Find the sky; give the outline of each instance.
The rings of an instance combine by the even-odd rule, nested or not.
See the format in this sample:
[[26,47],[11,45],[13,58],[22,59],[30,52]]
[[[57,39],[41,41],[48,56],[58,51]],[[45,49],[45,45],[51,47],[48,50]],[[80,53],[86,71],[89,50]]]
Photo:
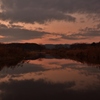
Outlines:
[[0,0],[0,42],[3,43],[29,43],[48,44],[64,44],[81,43],[85,43],[100,42],[100,0]]

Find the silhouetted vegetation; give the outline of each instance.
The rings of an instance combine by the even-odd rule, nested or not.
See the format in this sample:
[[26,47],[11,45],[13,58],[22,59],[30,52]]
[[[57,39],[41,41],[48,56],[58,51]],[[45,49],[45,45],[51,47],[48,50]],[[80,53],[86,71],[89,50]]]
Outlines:
[[79,61],[83,63],[94,64],[100,64],[100,42],[98,43],[87,44],[83,43],[79,44],[73,44],[69,46],[71,47],[68,47],[68,48],[61,45],[60,44],[58,49],[58,46],[54,46],[56,47],[52,49],[49,49],[45,48],[45,45],[41,45],[33,43],[18,43],[4,44],[0,44],[0,68],[1,70],[3,66],[14,66],[25,61],[26,60],[33,59],[44,58],[46,54],[49,54],[57,58],[66,58],[66,59],[68,58],[73,59]]
[[83,43],[79,44],[74,44],[70,45],[70,48],[65,48],[55,49],[57,48],[50,50],[49,49],[45,51],[47,52],[47,53],[57,57],[60,58],[68,58],[76,60],[85,63],[83,62],[90,64],[100,64],[100,42],[98,43],[87,44]]
[[43,48],[43,46],[41,45],[36,44],[32,44],[24,43],[26,44],[16,43],[13,43],[9,44],[0,44],[0,68],[1,70],[4,66],[7,67],[11,67],[22,64],[25,60],[30,59],[36,59],[42,57],[43,57],[43,53],[42,55],[40,52]]
[[88,63],[92,64],[90,63],[96,64],[100,64],[100,52],[99,54],[100,50],[100,41],[99,43],[85,44],[78,44],[75,46],[76,45],[71,45],[71,47],[68,51],[67,49],[67,53],[66,51],[68,57],[72,59],[75,59],[82,62]]

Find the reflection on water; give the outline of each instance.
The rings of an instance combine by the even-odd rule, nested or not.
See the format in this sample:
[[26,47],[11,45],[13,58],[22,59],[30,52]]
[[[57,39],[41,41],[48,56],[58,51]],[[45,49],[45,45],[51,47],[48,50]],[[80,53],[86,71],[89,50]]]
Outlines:
[[71,98],[71,100],[76,98],[79,99],[82,97],[81,100],[83,99],[87,100],[87,98],[92,100],[98,98],[100,93],[100,69],[96,68],[94,64],[94,66],[90,66],[82,63],[67,59],[47,59],[43,58],[45,59],[29,60],[23,63],[23,66],[17,66],[12,69],[12,67],[10,68],[5,67],[1,70],[0,75],[0,100],[29,100],[34,98],[36,100],[44,99],[51,100],[62,100],[65,98]]

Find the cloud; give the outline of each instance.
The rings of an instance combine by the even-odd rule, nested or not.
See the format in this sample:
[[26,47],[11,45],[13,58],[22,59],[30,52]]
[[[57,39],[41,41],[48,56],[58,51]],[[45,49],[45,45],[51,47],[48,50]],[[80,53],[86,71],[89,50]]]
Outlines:
[[[74,32],[74,33],[68,34],[66,33],[66,34],[57,34],[57,33],[55,33],[51,35],[53,37],[53,36],[57,36],[53,38],[50,38],[50,40],[59,41],[60,39],[66,39],[66,40],[84,40],[84,39],[94,38],[94,37],[100,37],[100,24],[98,24],[96,27],[93,28],[87,27],[83,29],[79,29],[79,31],[78,32]],[[58,38],[57,37],[58,37]]]
[[98,24],[97,27],[97,29],[100,29],[100,24]]
[[[9,24],[20,22],[27,24],[27,23],[31,23],[31,24],[33,28],[35,24],[33,23],[41,23],[43,26],[45,22],[49,21],[53,21],[56,20],[57,22],[62,20],[72,22],[78,22],[76,23],[67,23],[69,26],[64,27],[65,30],[69,29],[67,28],[71,29],[75,30],[75,32],[73,31],[71,30],[72,34],[71,35],[61,34],[63,35],[58,35],[59,37],[55,36],[57,37],[49,37],[48,40],[53,41],[58,41],[62,39],[73,40],[87,39],[88,38],[100,36],[99,26],[100,14],[100,0],[0,0],[0,20],[11,22]],[[14,25],[7,26],[2,24],[0,24],[0,35],[6,37],[4,38],[0,38],[0,41],[3,42],[10,42],[24,40],[40,39],[43,38],[41,39],[47,38],[43,36],[46,36],[51,33],[48,32],[43,32],[43,29],[45,31],[47,30],[38,27],[38,24],[34,31],[25,29],[23,29],[24,25],[23,27]],[[88,27],[92,27],[94,24],[98,24],[98,30],[97,28],[94,30],[79,30],[79,32],[76,32],[80,28]],[[89,25],[93,22],[94,21],[93,25]],[[50,28],[49,25],[47,25],[48,29]],[[79,21],[80,18],[81,23],[77,21]],[[73,24],[76,25],[76,26],[71,25]],[[77,30],[77,27],[78,25],[79,27]],[[65,24],[61,24],[62,26]],[[56,30],[57,33],[57,29],[53,29]],[[90,21],[87,20],[90,19]],[[95,21],[99,20],[98,21],[98,22]],[[80,27],[79,25],[77,24],[80,24]],[[53,25],[50,26],[53,27]],[[66,33],[68,32],[67,30]],[[91,19],[92,17],[92,21]],[[41,30],[42,32],[40,32]],[[84,16],[81,16],[82,15]],[[90,22],[91,20],[91,23]],[[87,23],[89,24],[86,24]],[[52,28],[51,29],[52,31]],[[58,30],[59,32],[59,29]]]
[[6,25],[0,23],[0,29],[3,29],[8,28]]
[[87,39],[96,37],[100,37],[100,30],[99,30],[96,28],[90,28],[86,27],[85,29],[81,29],[78,33],[74,33],[70,35],[62,35],[62,38],[66,39],[75,40]]
[[55,2],[51,0],[51,1],[48,1],[50,4],[48,5],[48,3],[46,4],[47,1],[43,0],[42,1],[39,1],[39,0],[21,0],[19,1],[19,0],[1,0],[2,1],[2,5],[1,8],[2,8],[2,12],[0,13],[0,19],[2,19],[2,20],[9,20],[13,22],[25,22],[25,23],[34,23],[34,22],[44,23],[45,21],[52,21],[52,20],[67,20],[67,21],[73,21],[74,22],[76,18],[72,16],[70,14],[63,13],[62,11],[60,11],[59,9],[57,10],[57,9],[55,9],[55,7],[52,7],[53,6],[47,7],[46,5],[48,5],[48,6],[52,4]]
[[55,42],[59,41],[63,39],[64,40],[74,40],[72,41],[76,40],[74,41],[78,40],[82,40],[98,37],[100,37],[100,31],[99,24],[94,28],[87,27],[79,30],[80,31],[69,34],[65,33],[67,34],[63,33],[61,34],[57,33],[53,33],[45,32],[40,28],[35,30],[29,30],[25,29],[21,26],[15,25],[12,24],[12,25],[7,26],[3,24],[0,24],[0,41],[3,42],[20,42],[24,40],[27,41],[37,39],[43,40],[41,39],[47,39],[47,41],[55,41]]
[[3,38],[1,38],[0,41],[2,42],[6,42],[17,41],[24,40],[33,39],[40,38],[44,35],[49,34],[51,33],[45,32],[34,31],[36,30],[33,31],[33,30],[22,29],[22,27],[14,25],[10,26],[12,27],[7,27],[6,25],[0,24],[0,35],[5,37]]
[[57,20],[61,20],[74,21],[77,19],[74,17],[70,15],[73,13],[81,13],[92,14],[90,13],[95,14],[99,14],[100,12],[100,0],[70,0],[41,0],[42,1],[38,0],[1,0],[2,4],[1,6],[2,12],[0,14],[0,19],[7,20],[9,20],[13,22],[21,22],[32,23],[37,22],[42,23],[46,21]]

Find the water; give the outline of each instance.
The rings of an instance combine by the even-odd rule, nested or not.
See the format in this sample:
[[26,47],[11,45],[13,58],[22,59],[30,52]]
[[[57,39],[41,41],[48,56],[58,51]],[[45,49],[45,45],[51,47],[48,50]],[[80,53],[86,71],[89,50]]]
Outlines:
[[0,74],[0,100],[42,100],[40,99],[49,100],[63,100],[68,99],[73,100],[77,99],[84,100],[89,100],[89,99],[93,100],[97,100],[98,97],[100,99],[99,94],[100,96],[100,70],[98,66],[99,65],[91,65],[83,64],[79,62],[68,59],[60,59],[50,58],[48,59],[44,58],[42,59],[32,60],[28,60],[21,64],[14,67],[11,67],[7,68],[6,66],[1,69]]

